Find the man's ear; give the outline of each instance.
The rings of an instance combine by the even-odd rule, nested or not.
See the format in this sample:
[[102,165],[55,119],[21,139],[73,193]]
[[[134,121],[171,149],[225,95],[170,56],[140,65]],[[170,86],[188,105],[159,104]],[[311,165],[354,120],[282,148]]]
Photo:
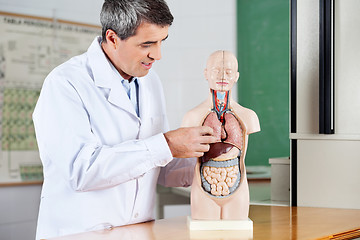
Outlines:
[[119,38],[115,32],[113,30],[109,29],[106,32],[106,42],[114,48],[116,49],[118,44]]

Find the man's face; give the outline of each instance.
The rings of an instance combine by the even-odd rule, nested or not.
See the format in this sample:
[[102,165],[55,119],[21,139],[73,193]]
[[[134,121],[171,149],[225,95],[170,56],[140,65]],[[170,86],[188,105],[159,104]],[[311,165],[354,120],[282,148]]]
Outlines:
[[205,77],[208,81],[209,85],[209,88],[214,90],[221,91],[230,91],[234,84],[238,80],[239,74],[237,70],[238,67],[236,58],[232,54],[223,51],[219,51],[209,57],[205,71]]
[[161,59],[161,43],[167,38],[169,26],[162,27],[157,25],[144,22],[139,25],[135,35],[130,37],[125,40],[122,40],[118,37],[116,35],[112,45],[111,51],[105,51],[113,64],[125,80],[133,77],[141,77],[146,75],[154,62]]

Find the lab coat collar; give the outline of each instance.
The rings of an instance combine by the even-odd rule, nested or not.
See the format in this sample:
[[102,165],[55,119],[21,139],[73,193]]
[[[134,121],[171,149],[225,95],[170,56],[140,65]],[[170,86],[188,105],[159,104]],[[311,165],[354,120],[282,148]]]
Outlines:
[[99,87],[110,88],[111,88],[112,83],[111,83],[114,78],[115,78],[114,73],[111,68],[111,64],[107,58],[101,47],[101,37],[96,37],[88,49],[87,53],[91,70],[92,71],[95,85]]
[[[140,120],[136,113],[136,112],[123,87],[121,81],[121,76],[116,70],[111,63],[107,58],[101,47],[101,37],[96,37],[90,46],[87,53],[89,58],[89,62],[93,75],[95,85],[99,87],[111,89],[108,97],[108,101],[117,106],[123,109],[133,115],[136,119]],[[140,116],[147,116],[147,91],[146,83],[147,77],[138,77],[139,91],[139,108]]]

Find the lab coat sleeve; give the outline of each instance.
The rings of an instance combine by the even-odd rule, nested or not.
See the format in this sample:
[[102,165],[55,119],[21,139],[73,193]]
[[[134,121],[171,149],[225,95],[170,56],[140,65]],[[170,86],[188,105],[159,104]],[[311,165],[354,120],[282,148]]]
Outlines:
[[43,163],[45,179],[47,174],[58,173],[67,181],[69,181],[72,188],[77,191],[88,191],[108,188],[140,177],[151,169],[164,166],[172,160],[172,156],[163,134],[161,133],[142,140],[131,140],[125,141],[113,146],[103,145],[100,140],[92,131],[89,116],[83,102],[76,89],[70,82],[63,78],[56,75],[57,76],[49,76],[44,83],[39,99],[34,112],[33,117],[40,154]]
[[[197,158],[175,158],[165,166],[161,168],[160,173],[158,179],[158,184],[162,185],[166,187],[187,187],[191,185],[193,180],[193,176],[194,170],[196,164]],[[170,129],[167,118],[165,115],[164,128],[166,132]]]
[[160,174],[158,180],[158,184],[162,185],[166,187],[187,187],[191,185],[193,180],[194,169],[196,164],[197,159],[195,158],[174,158],[171,162],[161,169]]

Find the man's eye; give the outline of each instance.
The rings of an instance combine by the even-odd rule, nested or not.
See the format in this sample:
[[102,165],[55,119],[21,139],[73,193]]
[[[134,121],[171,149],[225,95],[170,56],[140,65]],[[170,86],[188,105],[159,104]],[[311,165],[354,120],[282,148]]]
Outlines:
[[142,44],[141,47],[144,48],[148,48],[152,45],[148,44]]

